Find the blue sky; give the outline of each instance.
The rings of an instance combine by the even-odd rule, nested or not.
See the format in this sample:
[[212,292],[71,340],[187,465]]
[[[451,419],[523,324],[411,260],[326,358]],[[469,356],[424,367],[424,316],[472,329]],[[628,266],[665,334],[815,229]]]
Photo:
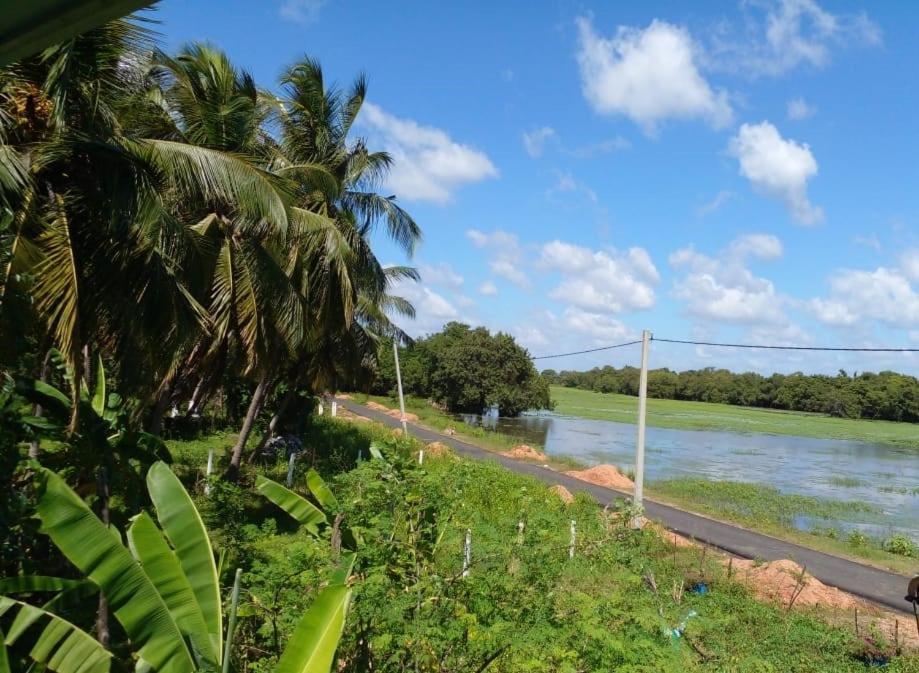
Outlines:
[[[370,78],[369,99],[357,131],[397,160],[385,192],[395,193],[424,229],[425,239],[410,263],[420,267],[424,281],[396,288],[416,304],[419,318],[404,325],[411,334],[429,333],[453,318],[513,333],[535,356],[632,340],[645,327],[661,337],[796,345],[919,346],[919,86],[919,8],[909,3],[867,3],[794,0],[688,3],[664,2],[604,3],[567,2],[499,3],[360,3],[335,0],[193,1],[163,0],[155,14],[167,49],[191,40],[208,40],[222,47],[264,86],[272,86],[283,68],[305,53],[320,60],[330,81],[346,85],[361,71]],[[712,366],[769,371],[899,370],[919,374],[919,358],[908,355],[859,355],[744,352],[655,344],[652,365],[680,368]],[[542,362],[559,369],[636,362],[635,348]],[[406,262],[395,247],[380,239],[380,257],[389,263]]]

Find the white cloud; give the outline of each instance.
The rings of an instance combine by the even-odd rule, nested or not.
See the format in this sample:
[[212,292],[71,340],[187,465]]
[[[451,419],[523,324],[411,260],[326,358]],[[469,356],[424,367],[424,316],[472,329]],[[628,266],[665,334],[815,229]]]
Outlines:
[[630,340],[636,337],[636,332],[617,319],[605,314],[585,311],[576,307],[568,307],[563,314],[563,322],[565,326],[575,332],[586,335],[592,339],[594,344],[609,344],[613,342]]
[[464,281],[463,277],[454,271],[451,265],[442,262],[435,265],[422,265],[419,270],[422,280],[426,283],[445,286],[455,290],[459,289],[462,285]]
[[498,288],[490,281],[486,281],[481,284],[478,289],[479,293],[486,296],[496,296],[498,293]]
[[517,235],[501,230],[497,230],[487,233],[474,229],[466,231],[467,236],[477,248],[487,248],[492,251],[493,257],[489,264],[492,273],[509,281],[522,288],[527,288],[531,285],[529,278],[521,267],[522,253]]
[[807,194],[807,182],[818,173],[818,164],[808,145],[784,139],[771,123],[765,121],[758,124],[743,124],[730,142],[728,152],[739,161],[740,173],[749,180],[755,190],[783,202],[796,220],[804,224],[816,224],[824,219],[823,209],[810,203]]
[[751,234],[736,238],[715,257],[704,255],[690,246],[676,251],[669,256],[670,265],[677,269],[686,271],[685,275],[676,281],[674,287],[674,295],[685,302],[688,312],[695,317],[726,323],[755,325],[760,324],[782,325],[789,323],[784,311],[786,299],[777,293],[772,281],[755,275],[745,264],[749,258],[765,261],[773,260],[782,255],[781,242],[774,236],[762,234]]
[[747,16],[746,31],[727,26],[716,39],[711,51],[715,54],[714,64],[726,70],[741,72],[750,76],[778,76],[803,64],[818,68],[829,64],[832,48],[859,45],[879,45],[882,40],[880,28],[864,14],[834,14],[824,9],[814,0],[758,0],[745,5],[764,12],[764,16]]
[[586,310],[607,313],[616,313],[627,310],[651,308],[655,302],[654,286],[660,281],[658,272],[646,251],[641,248],[632,248],[625,253],[617,251],[597,251],[556,240],[542,246],[539,263],[543,268],[560,272],[563,277],[563,281],[550,292],[550,297]]
[[498,171],[486,154],[467,145],[456,142],[447,133],[440,129],[421,125],[414,121],[393,116],[375,104],[365,103],[359,121],[371,129],[382,145],[393,157],[393,166],[386,184],[400,197],[409,200],[424,200],[442,204],[450,201],[455,191],[463,185],[497,177]]
[[612,37],[604,38],[595,31],[589,19],[582,17],[577,20],[579,39],[578,59],[584,95],[595,111],[601,114],[620,114],[628,117],[641,126],[646,133],[654,135],[659,124],[669,118],[703,118],[717,128],[731,123],[732,113],[725,90],[714,90],[701,74],[696,63],[698,48],[685,28],[655,19],[646,29],[620,26]]
[[420,283],[409,279],[403,279],[396,282],[391,290],[392,294],[405,298],[414,306],[416,313],[414,320],[399,316],[393,316],[394,321],[406,331],[416,336],[437,331],[446,323],[450,321],[463,319],[459,311],[449,299]]
[[321,9],[326,4],[326,0],[285,0],[281,5],[279,9],[279,13],[282,18],[289,21],[305,25],[311,24],[318,20]]
[[911,285],[907,269],[879,267],[873,271],[846,269],[838,270],[829,280],[830,292],[828,298],[815,298],[808,304],[819,321],[836,326],[850,326],[871,321],[876,321],[892,327],[909,328],[919,326],[919,291]]
[[589,201],[596,205],[599,201],[598,196],[594,190],[585,184],[575,179],[573,175],[569,172],[557,172],[557,179],[553,186],[548,189],[546,193],[547,198],[551,200],[561,194],[568,193],[580,193]]
[[730,190],[721,190],[709,201],[701,205],[697,210],[697,215],[701,217],[714,213],[725,205],[736,196]]
[[911,280],[919,282],[919,248],[911,248],[903,252],[900,256],[900,265],[904,272]]
[[816,113],[816,108],[807,103],[803,98],[799,97],[794,99],[789,100],[787,104],[787,115],[790,120],[802,120],[812,116]]
[[[877,234],[872,234],[868,235],[857,235],[853,236],[852,241],[854,244],[872,249],[876,252],[881,252],[882,246]],[[919,254],[918,250],[916,254]]]
[[618,135],[607,139],[568,150],[566,148],[565,153],[576,158],[590,158],[596,156],[625,150],[631,148],[631,142],[626,138]]
[[530,157],[536,158],[542,155],[546,143],[556,135],[555,130],[547,125],[529,132],[524,132],[522,138],[525,150]]

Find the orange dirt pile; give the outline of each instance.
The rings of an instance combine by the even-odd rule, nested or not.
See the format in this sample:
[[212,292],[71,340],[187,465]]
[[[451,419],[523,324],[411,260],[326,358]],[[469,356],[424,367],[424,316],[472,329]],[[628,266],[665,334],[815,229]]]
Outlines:
[[424,451],[426,456],[435,457],[452,457],[454,454],[451,448],[440,442],[435,441],[426,445]]
[[349,421],[356,422],[370,422],[369,418],[352,413],[346,409],[338,409],[338,417]]
[[502,453],[504,456],[515,459],[521,459],[538,460],[542,461],[546,460],[546,456],[541,452],[526,444],[522,444],[514,447],[510,450]]
[[368,401],[365,406],[371,409],[379,411],[388,412],[391,410],[387,407],[374,401]]
[[566,504],[570,504],[574,499],[574,497],[568,489],[561,485],[554,485],[548,490],[555,495]]
[[749,586],[755,595],[762,599],[771,600],[787,607],[796,593],[798,594],[794,601],[794,606],[818,606],[852,611],[859,603],[853,596],[833,587],[829,587],[805,572],[802,575],[802,567],[791,560],[783,559],[757,565],[753,560],[734,559],[732,564],[735,578]]
[[655,531],[664,540],[676,547],[681,548],[698,547],[698,543],[677,533],[671,531],[656,523],[645,520],[643,527],[649,527]]
[[353,398],[350,394],[344,393],[336,395],[337,399],[344,400],[352,400]]
[[[406,412],[405,417],[406,421],[411,422],[416,422],[419,420],[419,416],[413,413]],[[401,414],[398,409],[386,410],[387,415],[397,419],[401,419]]]
[[602,464],[590,468],[586,470],[564,472],[567,475],[586,482],[606,487],[623,490],[630,490],[634,487],[634,483],[615,466]]

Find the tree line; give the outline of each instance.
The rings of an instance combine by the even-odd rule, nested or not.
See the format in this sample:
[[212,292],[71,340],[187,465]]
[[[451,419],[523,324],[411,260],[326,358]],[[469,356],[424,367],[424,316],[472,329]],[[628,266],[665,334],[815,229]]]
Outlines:
[[[678,372],[665,368],[648,371],[648,395],[655,398],[709,402],[745,406],[822,413],[844,418],[882,419],[894,421],[919,422],[919,378],[890,371],[852,373],[841,370],[835,375],[809,375],[802,373],[763,375],[751,372],[735,373],[725,369],[711,368]],[[638,394],[640,369],[633,367],[603,366],[586,371],[555,370],[547,369],[541,373],[551,384],[605,393]]]
[[[450,322],[439,332],[416,341],[400,352],[400,366],[404,393],[428,399],[449,411],[480,414],[496,405],[502,415],[512,416],[529,409],[552,409],[547,380],[538,373],[525,349],[518,345],[512,336],[501,332],[493,334],[483,327],[474,328],[458,322]],[[379,367],[371,389],[379,394],[393,394],[397,384],[391,343],[381,345],[378,357]]]

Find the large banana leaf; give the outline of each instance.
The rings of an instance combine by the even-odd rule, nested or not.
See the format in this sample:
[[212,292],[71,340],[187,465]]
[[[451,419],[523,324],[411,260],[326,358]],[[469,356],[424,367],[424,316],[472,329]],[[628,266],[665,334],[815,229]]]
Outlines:
[[11,625],[0,643],[0,671],[10,671],[5,646],[13,646],[27,632],[40,623],[45,622],[28,655],[32,660],[58,673],[105,673],[109,671],[112,655],[101,646],[92,636],[71,623],[43,609],[0,595],[0,617],[11,611],[15,616]]
[[310,469],[306,478],[308,487],[311,493],[325,510],[329,516],[340,509],[339,502],[329,487],[315,469]]
[[214,651],[220,653],[223,649],[223,644],[220,590],[214,554],[205,526],[193,502],[179,480],[164,462],[156,462],[149,470],[146,479],[150,496],[155,507],[158,521],[175,550],[175,554],[192,590],[207,627]]
[[153,583],[169,609],[177,625],[190,641],[195,652],[216,670],[218,662],[218,655],[214,650],[204,618],[188,580],[182,569],[174,551],[170,547],[163,535],[148,514],[142,513],[135,517],[128,531],[128,542],[132,553]]
[[124,628],[139,656],[159,673],[187,673],[196,669],[194,661],[170,612],[154,585],[111,529],[104,525],[78,496],[66,485],[61,477],[47,469],[40,469],[41,485],[37,511],[42,523],[42,529],[70,561],[100,587],[116,617]]
[[295,519],[314,535],[318,534],[318,525],[327,521],[326,516],[321,510],[300,495],[273,481],[258,474],[256,481],[256,490],[286,512]]
[[70,579],[56,577],[33,575],[23,575],[4,578],[0,579],[0,594],[4,594],[44,592],[55,592],[80,586],[86,584],[86,580]]
[[351,595],[351,591],[347,586],[335,585],[325,589],[301,619],[292,635],[273,673],[329,673],[342,632]]

